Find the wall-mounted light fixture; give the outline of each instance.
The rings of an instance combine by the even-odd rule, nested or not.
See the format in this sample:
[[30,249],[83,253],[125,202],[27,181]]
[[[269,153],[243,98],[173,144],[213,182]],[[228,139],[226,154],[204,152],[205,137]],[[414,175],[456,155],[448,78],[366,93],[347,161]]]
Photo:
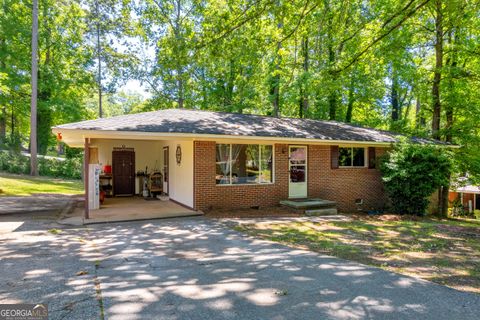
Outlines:
[[177,145],[176,152],[176,159],[177,165],[180,165],[181,163],[182,155],[181,146],[179,145]]

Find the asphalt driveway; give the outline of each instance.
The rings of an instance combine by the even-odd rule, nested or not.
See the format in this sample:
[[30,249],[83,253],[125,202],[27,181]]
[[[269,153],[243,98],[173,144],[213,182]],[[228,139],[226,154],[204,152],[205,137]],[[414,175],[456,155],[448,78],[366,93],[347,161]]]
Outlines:
[[57,234],[42,230],[16,230],[0,238],[0,267],[3,273],[0,277],[0,302],[32,300],[49,303],[52,319],[99,319],[103,316],[107,319],[371,319],[477,319],[480,312],[480,295],[461,292],[442,286],[355,263],[250,238],[228,228],[220,222],[203,218],[182,218],[177,219],[95,225],[86,228],[66,229]]

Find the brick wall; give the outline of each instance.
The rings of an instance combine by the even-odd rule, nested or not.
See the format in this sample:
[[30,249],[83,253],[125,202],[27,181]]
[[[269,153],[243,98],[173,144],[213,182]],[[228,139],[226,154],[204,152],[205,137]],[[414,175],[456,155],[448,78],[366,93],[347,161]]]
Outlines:
[[[244,208],[254,206],[270,206],[277,205],[279,201],[288,198],[288,144],[275,144],[275,183],[267,185],[215,185],[215,165],[216,157],[215,142],[205,141],[196,141],[194,153],[194,184],[195,210],[205,210],[213,208]],[[355,199],[364,199],[365,209],[382,207],[386,201],[379,171],[375,169],[360,168],[336,169],[331,169],[330,146],[308,145],[308,196],[336,201],[340,212],[351,212],[356,210]],[[384,149],[376,148],[377,157],[384,153]]]
[[[340,212],[354,212],[357,210],[356,199],[363,199],[364,201],[362,208],[366,210],[374,208],[378,209],[384,206],[387,199],[385,195],[380,173],[378,169],[359,168],[345,168],[331,169],[330,146],[309,145],[308,150],[308,196],[331,200],[337,202],[337,207]],[[385,152],[385,148],[375,148],[376,159]]]
[[215,168],[216,157],[215,142],[196,141],[194,153],[194,185],[195,209],[200,210],[205,210],[213,208],[246,208],[254,206],[273,206],[278,204],[280,200],[288,198],[288,151],[282,154],[282,150],[288,145],[275,144],[275,162],[274,166],[275,176],[275,183],[262,185],[216,185],[215,178],[216,166]]

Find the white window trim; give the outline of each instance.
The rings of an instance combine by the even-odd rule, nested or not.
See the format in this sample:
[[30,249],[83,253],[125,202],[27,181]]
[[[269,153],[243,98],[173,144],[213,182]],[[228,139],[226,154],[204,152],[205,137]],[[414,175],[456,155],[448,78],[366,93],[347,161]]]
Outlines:
[[[227,183],[221,184],[216,184],[214,185],[223,187],[236,186],[252,186],[271,185],[275,184],[275,146],[276,145],[272,144],[240,143],[216,143],[216,147],[218,144],[229,145],[229,151],[230,171],[229,169],[230,175],[230,181],[227,185]],[[259,149],[259,165],[261,162],[261,157],[260,146],[271,146],[272,148],[272,181],[270,182],[254,183],[239,183],[233,184],[232,181],[232,171],[231,167],[232,163],[232,145],[258,145]]]
[[[368,155],[367,151],[368,149],[367,147],[359,146],[354,146],[348,145],[350,146],[339,146],[339,150],[341,148],[347,148],[351,149],[352,165],[350,166],[340,166],[339,164],[339,168],[346,169],[351,169],[368,168]],[[353,148],[363,148],[364,152],[364,165],[362,166],[354,166],[353,163]]]

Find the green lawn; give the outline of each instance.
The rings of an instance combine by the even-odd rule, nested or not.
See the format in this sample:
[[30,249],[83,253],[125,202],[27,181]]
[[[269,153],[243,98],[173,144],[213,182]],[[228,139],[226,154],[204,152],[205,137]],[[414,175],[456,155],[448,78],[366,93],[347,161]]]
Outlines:
[[279,242],[285,244],[335,256],[383,268],[392,271],[418,277],[449,286],[461,290],[480,293],[480,221],[470,220],[440,220],[412,217],[401,217],[389,215],[384,217],[352,216],[350,221],[300,222],[271,223],[263,222],[238,226],[235,229],[257,237]]
[[22,175],[9,174],[0,172],[0,196],[27,196],[40,193],[45,194],[45,193],[54,194],[79,194],[83,193],[83,183],[79,180],[68,180],[46,177],[33,177]]

